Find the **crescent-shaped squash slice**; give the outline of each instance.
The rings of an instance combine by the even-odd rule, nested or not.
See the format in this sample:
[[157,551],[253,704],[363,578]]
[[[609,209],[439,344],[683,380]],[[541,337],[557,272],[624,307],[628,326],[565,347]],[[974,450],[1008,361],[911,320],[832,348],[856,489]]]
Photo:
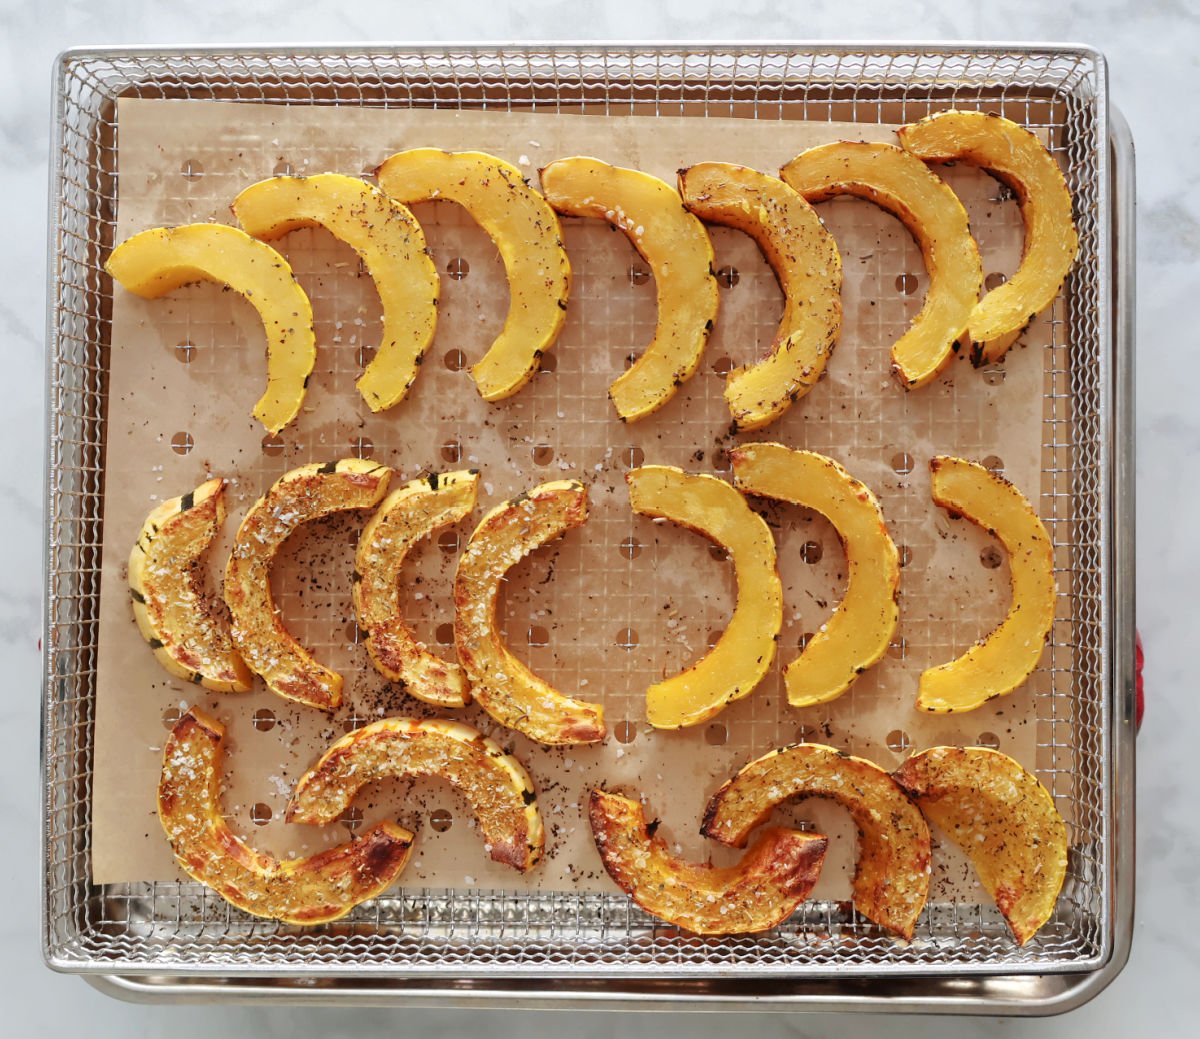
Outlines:
[[871,201],[901,220],[920,248],[930,280],[923,306],[906,333],[892,345],[892,372],[904,388],[917,388],[933,380],[952,360],[979,296],[983,280],[980,252],[970,230],[967,213],[955,193],[923,163],[896,146],[881,143],[837,142],[810,148],[784,166],[780,176],[811,203],[821,202],[840,194],[848,194]]
[[733,847],[745,847],[750,831],[765,821],[774,808],[788,799],[815,796],[831,799],[848,810],[859,831],[859,852],[853,886],[854,905],[867,918],[910,941],[927,898],[930,880],[930,834],[924,818],[891,776],[876,764],[818,744],[798,744],[774,750],[745,766],[718,790],[707,806],[701,833]]
[[578,481],[554,481],[536,487],[491,509],[481,520],[459,560],[455,581],[455,642],[459,658],[470,681],[474,698],[494,719],[536,741],[548,745],[583,744],[601,741],[606,736],[602,705],[572,699],[551,687],[512,654],[497,631],[497,609],[500,586],[508,571],[527,554],[587,521],[587,489]]
[[631,366],[610,385],[609,395],[622,421],[635,421],[660,409],[695,372],[717,317],[719,298],[712,266],[715,254],[703,223],[683,208],[679,194],[665,182],[644,172],[612,166],[594,158],[576,157],[557,160],[541,170],[541,181],[548,201],[560,214],[603,219],[623,231],[654,274],[657,302],[657,323],[653,340]]
[[840,537],[847,557],[848,579],[845,595],[828,620],[784,671],[789,703],[799,708],[827,702],[843,694],[860,674],[883,658],[896,628],[898,617],[899,558],[878,502],[870,490],[829,457],[814,452],[795,450],[773,443],[742,444],[731,451],[735,485],[745,493],[781,500],[816,510],[830,521]]
[[268,687],[280,696],[330,712],[341,704],[342,677],[317,662],[287,631],[275,607],[270,588],[270,568],[281,545],[304,523],[344,510],[372,508],[385,495],[392,470],[369,459],[350,459],[304,465],[283,475],[250,509],[239,528],[226,569],[224,594],[233,618],[232,639],[252,671],[262,676]]
[[1072,198],[1061,169],[1049,151],[1033,133],[999,115],[967,111],[944,111],[897,130],[902,148],[925,162],[962,161],[984,168],[1016,193],[1026,230],[1021,264],[1014,275],[975,304],[967,330],[972,343],[971,358],[976,365],[999,361],[1024,328],[1056,298],[1078,252],[1078,237],[1072,216]]
[[935,747],[910,757],[893,775],[926,816],[960,847],[971,860],[985,889],[993,897],[1020,945],[1025,944],[1051,916],[1066,875],[1068,845],[1066,825],[1044,785],[1011,758],[990,748]]
[[487,401],[501,400],[518,392],[538,369],[540,356],[553,346],[563,326],[571,282],[571,272],[557,216],[543,198],[527,184],[520,170],[499,158],[479,152],[454,153],[424,147],[394,154],[375,171],[382,192],[405,204],[447,199],[462,206],[492,239],[504,264],[511,301],[503,330],[471,371],[480,395]]
[[427,252],[423,231],[409,210],[359,178],[327,173],[306,177],[279,176],[251,185],[238,195],[231,206],[235,215],[250,236],[272,241],[300,228],[321,226],[356,251],[378,291],[382,306],[382,329],[379,349],[356,383],[359,392],[372,411],[379,412],[401,402],[417,375],[418,367],[435,334],[439,285],[437,272]]
[[199,223],[172,228],[151,229],[131,236],[112,251],[104,269],[127,290],[146,298],[157,298],[188,283],[207,280],[223,284],[244,297],[257,310],[263,322],[267,340],[267,389],[254,407],[253,416],[273,435],[289,424],[299,412],[316,357],[311,304],[285,259],[271,247],[236,228],[221,224]]
[[401,568],[410,549],[437,529],[461,521],[475,506],[478,481],[477,470],[437,473],[410,482],[389,494],[363,529],[356,552],[353,593],[358,625],[366,631],[366,648],[377,670],[391,681],[404,683],[407,693],[427,703],[449,708],[466,706],[471,700],[469,683],[459,664],[443,660],[420,643],[403,617],[399,584]]
[[737,430],[756,430],[770,423],[814,386],[823,373],[841,328],[841,259],[835,242],[811,206],[784,182],[744,166],[708,161],[679,171],[679,190],[686,207],[702,220],[735,228],[753,237],[773,270],[785,298],[784,312],[767,357],[735,369],[727,375],[724,394]]
[[966,712],[1018,688],[1036,668],[1053,626],[1056,594],[1053,549],[1048,533],[1029,501],[1015,486],[976,463],[947,456],[935,456],[931,461],[933,500],[954,515],[963,516],[997,536],[1009,556],[1012,599],[1007,617],[988,637],[955,660],[924,671],[920,677],[917,708],[937,713]]
[[460,723],[436,719],[386,718],[358,729],[339,739],[298,781],[287,809],[287,821],[321,825],[334,821],[346,811],[362,786],[382,779],[404,777],[435,777],[451,783],[469,801],[491,859],[527,872],[539,862],[544,850],[544,832],[533,783],[521,763],[480,732]]
[[662,517],[692,530],[727,550],[732,558],[737,586],[736,605],[728,625],[711,651],[687,669],[649,687],[647,694],[647,719],[655,728],[679,728],[700,724],[717,714],[729,703],[749,695],[765,675],[774,659],[778,634],[782,624],[782,588],[776,565],[775,544],[769,527],[732,486],[713,476],[688,474],[675,467],[649,464],[626,473],[633,512],[656,518]]
[[648,825],[640,802],[593,788],[589,793],[589,819],[595,843],[610,878],[644,910],[673,925],[702,936],[763,932],[783,923],[810,894],[823,864],[828,841],[822,836],[780,828],[769,828],[735,867],[718,868],[684,861],[671,854],[662,839],[655,836],[656,822]]
[[166,742],[162,772],[158,790],[158,816],[179,865],[189,876],[213,889],[234,906],[253,915],[299,925],[312,925],[336,920],[361,903],[382,894],[397,878],[408,862],[413,834],[389,821],[372,828],[357,839],[308,857],[283,861],[250,848],[230,830],[222,814],[220,800],[224,731],[221,725],[194,707],[176,723]]

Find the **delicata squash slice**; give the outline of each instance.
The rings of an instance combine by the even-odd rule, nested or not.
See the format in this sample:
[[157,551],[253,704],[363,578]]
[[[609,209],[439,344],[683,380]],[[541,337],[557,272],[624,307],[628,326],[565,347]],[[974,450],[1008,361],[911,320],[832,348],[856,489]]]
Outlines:
[[212,888],[234,906],[253,915],[299,925],[313,925],[336,920],[361,903],[381,894],[396,880],[408,862],[413,834],[391,822],[381,823],[354,840],[305,858],[282,861],[250,848],[232,832],[222,815],[220,797],[224,734],[223,726],[194,707],[176,723],[166,742],[158,796],[158,815],[179,866],[196,880]]
[[814,796],[831,799],[849,811],[859,831],[859,852],[853,886],[853,905],[870,920],[910,941],[927,898],[930,880],[930,835],[925,819],[890,775],[874,763],[819,744],[798,744],[772,751],[747,765],[717,791],[706,808],[701,833],[732,847],[745,847],[750,832],[764,821],[776,806],[790,799]]
[[920,161],[898,147],[882,143],[836,142],[808,149],[783,167],[780,177],[810,202],[817,203],[844,193],[871,201],[901,220],[920,248],[930,280],[923,306],[906,333],[892,345],[892,373],[907,390],[920,387],[937,377],[953,358],[980,294],[983,278],[980,254],[970,230],[967,213],[955,193]]
[[267,339],[267,388],[254,407],[253,415],[273,435],[292,422],[300,410],[316,357],[311,304],[285,259],[271,247],[236,228],[221,224],[199,223],[173,228],[150,229],[132,236],[113,249],[104,269],[126,289],[142,297],[155,299],[188,283],[205,280],[223,284],[244,297],[256,309],[262,319]]
[[148,515],[129,557],[128,577],[135,621],[159,662],[170,674],[219,692],[245,692],[251,688],[253,677],[234,647],[227,625],[211,614],[199,585],[198,562],[218,533],[225,519],[224,479],[212,479],[185,495],[165,501]]
[[305,523],[340,511],[375,507],[386,492],[392,470],[369,459],[349,459],[304,465],[283,475],[250,509],[239,528],[226,569],[224,595],[233,619],[232,636],[250,669],[262,676],[268,687],[280,696],[330,712],[341,704],[342,676],[321,665],[287,631],[275,607],[270,588],[270,569],[280,547],[295,530]]
[[823,864],[828,841],[822,836],[779,828],[768,829],[735,867],[719,868],[683,861],[670,853],[663,840],[655,835],[656,823],[648,824],[640,802],[595,788],[589,792],[588,815],[593,837],[608,874],[645,911],[677,927],[705,936],[763,932],[783,923],[810,894]]
[[1051,797],[1039,781],[1012,758],[986,747],[935,747],[910,757],[893,775],[897,782],[908,792],[924,814],[966,853],[1020,945],[1025,944],[1050,918],[1065,879],[1068,847],[1066,826]]
[[500,585],[508,571],[527,554],[587,521],[587,489],[578,481],[554,481],[536,487],[491,509],[480,521],[459,561],[455,579],[455,642],[459,658],[470,681],[474,698],[494,719],[536,741],[548,745],[583,744],[601,741],[606,734],[602,707],[598,704],[575,700],[553,688],[513,655],[497,630],[497,608]]
[[517,393],[537,371],[540,357],[553,346],[563,326],[572,277],[557,215],[544,199],[527,184],[520,170],[497,157],[477,152],[453,153],[431,148],[418,148],[392,155],[375,170],[380,189],[393,199],[406,204],[438,200],[452,201],[463,207],[490,236],[504,264],[511,300],[503,330],[470,372],[484,401],[497,401]]
[[845,595],[830,617],[796,659],[787,664],[784,676],[790,704],[799,708],[827,702],[843,694],[857,677],[884,656],[898,622],[899,558],[878,502],[872,492],[832,459],[818,453],[791,449],[775,443],[742,444],[730,451],[735,486],[745,493],[789,502],[816,510],[830,521],[840,537],[847,557],[848,579]]
[[548,201],[560,214],[603,219],[623,232],[654,273],[657,303],[657,320],[654,338],[632,365],[610,385],[609,395],[621,421],[636,421],[661,408],[696,370],[717,317],[719,298],[713,269],[713,247],[703,224],[683,207],[678,193],[662,180],[640,171],[615,167],[594,158],[574,157],[557,160],[541,170],[541,181]]
[[741,230],[755,240],[774,272],[785,299],[784,312],[767,357],[733,370],[726,377],[725,397],[738,430],[756,430],[770,423],[817,383],[835,344],[841,327],[841,259],[835,242],[811,206],[784,182],[740,165],[707,161],[679,171],[679,190],[686,207],[701,219]]
[[971,461],[940,455],[931,460],[933,500],[954,515],[963,516],[997,536],[1009,556],[1012,599],[1007,617],[988,637],[954,660],[921,673],[916,707],[929,712],[944,713],[968,711],[1018,688],[1036,668],[1054,621],[1056,590],[1053,573],[1053,549],[1048,533],[1028,500],[1013,484]]
[[365,526],[356,551],[353,596],[359,626],[366,631],[366,648],[377,670],[391,681],[403,683],[407,692],[421,701],[443,707],[463,707],[471,701],[470,687],[462,668],[433,654],[417,638],[403,618],[399,573],[407,555],[417,542],[441,528],[462,520],[475,506],[478,482],[477,470],[431,474],[408,483],[388,495]]
[[236,197],[231,208],[243,228],[256,239],[275,240],[299,228],[321,226],[356,251],[379,292],[382,305],[382,331],[378,350],[357,381],[358,390],[372,411],[382,411],[400,402],[415,379],[422,357],[432,341],[436,326],[439,284],[436,270],[427,252],[424,234],[409,210],[359,178],[330,173],[305,177],[279,176],[249,186]]
[[286,821],[322,825],[334,821],[346,811],[362,786],[386,778],[429,776],[445,780],[458,789],[470,804],[491,859],[525,872],[540,862],[544,849],[544,831],[533,783],[520,762],[478,731],[460,723],[436,719],[386,718],[358,729],[339,739],[298,781],[287,809]]
[[647,465],[626,473],[632,511],[651,517],[663,517],[704,536],[730,553],[737,583],[737,599],[730,622],[711,651],[687,669],[651,686],[647,692],[647,719],[658,728],[680,728],[699,724],[713,717],[729,703],[749,695],[760,682],[774,659],[778,634],[782,624],[782,588],[776,565],[775,545],[770,529],[733,487],[714,476],[689,474],[671,466]]

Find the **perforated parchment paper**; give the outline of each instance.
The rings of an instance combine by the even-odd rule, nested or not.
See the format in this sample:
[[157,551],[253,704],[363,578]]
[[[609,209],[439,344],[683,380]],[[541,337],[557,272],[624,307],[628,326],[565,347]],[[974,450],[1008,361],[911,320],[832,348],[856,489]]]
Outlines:
[[[574,281],[565,331],[530,386],[503,403],[484,404],[465,370],[500,330],[508,300],[501,262],[488,238],[451,203],[416,206],[443,282],[437,338],[407,401],[373,416],[353,386],[379,335],[379,299],[352,251],[321,230],[294,232],[279,244],[314,302],[319,356],[302,415],[273,442],[249,416],[265,380],[262,326],[248,303],[214,285],[196,285],[151,302],[114,288],[93,813],[93,875],[96,882],[167,880],[179,876],[155,816],[155,791],[166,728],[181,709],[198,702],[224,722],[229,734],[223,805],[236,832],[277,855],[305,854],[348,838],[356,826],[389,816],[420,832],[405,886],[567,890],[609,888],[579,805],[593,783],[643,796],[669,842],[692,859],[730,860],[697,832],[706,797],[744,762],[797,738],[825,742],[893,768],[911,749],[946,742],[992,742],[1032,768],[1036,752],[1033,695],[1048,676],[1041,671],[1024,690],[964,716],[930,717],[913,709],[919,671],[957,655],[1000,620],[1008,606],[1008,567],[994,541],[967,521],[953,521],[929,500],[928,458],[941,452],[987,461],[1036,498],[1040,488],[1045,324],[1036,322],[1000,368],[980,373],[960,358],[930,387],[907,394],[888,375],[888,349],[919,309],[927,281],[919,251],[899,222],[864,201],[841,199],[819,207],[843,252],[845,323],[825,379],[773,426],[743,439],[770,439],[831,454],[878,494],[903,559],[900,628],[890,654],[833,704],[797,711],[786,703],[779,671],[826,619],[844,589],[844,555],[830,525],[802,508],[759,503],[777,533],[786,612],[776,666],[754,694],[688,732],[655,732],[645,723],[644,688],[699,657],[728,620],[734,593],[731,565],[695,534],[631,514],[623,474],[643,459],[728,477],[729,422],[721,373],[767,349],[783,303],[773,275],[748,237],[714,227],[722,313],[700,370],[658,414],[630,426],[616,421],[605,388],[653,335],[654,283],[623,235],[598,222],[564,221]],[[216,474],[230,480],[226,537],[210,553],[211,587],[217,590],[231,535],[252,502],[282,473],[302,463],[358,454],[395,466],[398,480],[461,466],[482,469],[481,502],[473,519],[421,548],[407,566],[404,602],[420,637],[450,656],[451,585],[458,548],[487,507],[543,481],[574,476],[589,485],[592,517],[584,527],[518,565],[505,586],[503,626],[517,653],[561,690],[603,703],[611,731],[603,746],[548,750],[497,726],[476,705],[456,715],[513,749],[535,778],[548,831],[548,860],[528,877],[488,861],[466,805],[437,781],[391,782],[366,789],[356,802],[362,818],[317,829],[281,823],[292,782],[335,737],[371,718],[434,713],[374,673],[353,622],[350,573],[363,514],[343,515],[305,528],[286,545],[273,578],[277,601],[295,634],[345,677],[345,706],[330,718],[265,692],[221,696],[171,678],[156,663],[132,622],[126,584],[127,554],[148,511]],[[700,160],[730,160],[772,171],[807,146],[840,138],[892,140],[889,126],[742,119],[355,109],[125,99],[119,109],[119,239],[151,226],[232,218],[228,204],[243,187],[280,171],[366,173],[395,151],[417,146],[486,150],[520,166],[536,183],[537,169],[556,157],[585,153],[674,180],[675,169]],[[1018,209],[984,173],[961,167],[942,171],[965,201],[990,275],[1014,270],[1023,240]],[[811,822],[834,838],[817,897],[847,898],[855,845],[848,817],[833,805],[810,801],[779,811],[779,819]],[[934,898],[980,898],[963,860],[945,849],[936,856]]]

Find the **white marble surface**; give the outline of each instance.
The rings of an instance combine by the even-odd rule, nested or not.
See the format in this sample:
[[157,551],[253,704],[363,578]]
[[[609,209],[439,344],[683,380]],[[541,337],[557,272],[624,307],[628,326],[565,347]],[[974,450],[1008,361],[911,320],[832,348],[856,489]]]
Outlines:
[[[895,1036],[1120,1035],[1148,1028],[1165,1037],[1196,1034],[1190,1003],[1200,971],[1200,901],[1197,880],[1200,827],[1185,765],[1195,757],[1195,703],[1184,682],[1197,616],[1193,592],[1200,581],[1200,552],[1194,535],[1200,488],[1192,476],[1200,446],[1200,413],[1194,403],[1200,344],[1186,310],[1200,275],[1200,201],[1186,193],[1199,187],[1200,143],[1192,104],[1200,87],[1200,15],[1191,0],[1007,0],[971,14],[960,0],[867,0],[824,7],[771,0],[580,3],[530,0],[520,6],[493,2],[370,4],[219,0],[200,5],[165,5],[143,0],[0,0],[0,198],[7,199],[7,246],[0,254],[0,328],[6,365],[0,423],[0,673],[8,677],[0,705],[0,820],[7,847],[4,884],[11,897],[0,917],[0,982],[6,1034],[117,1036],[233,1034],[363,1036],[403,1030],[434,1037],[483,1028],[496,1037],[570,1032],[578,1036],[723,1035],[732,1027],[747,1035]],[[1083,41],[1102,49],[1110,59],[1112,94],[1133,126],[1139,157],[1138,474],[1139,621],[1148,654],[1149,714],[1139,742],[1138,919],[1132,959],[1121,977],[1092,1003],[1065,1018],[1038,1022],[766,1016],[735,1022],[727,1018],[512,1013],[486,1020],[465,1012],[227,1008],[140,1008],[109,1001],[75,978],[55,976],[41,964],[38,940],[37,761],[41,579],[45,200],[51,60],[60,49],[75,44],[555,39],[589,39],[1015,39]]]

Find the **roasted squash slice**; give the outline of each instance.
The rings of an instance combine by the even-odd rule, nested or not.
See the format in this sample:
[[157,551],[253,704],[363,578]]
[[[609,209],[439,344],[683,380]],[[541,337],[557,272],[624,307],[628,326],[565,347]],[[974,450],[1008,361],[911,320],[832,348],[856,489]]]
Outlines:
[[732,486],[713,476],[688,474],[675,467],[648,464],[626,474],[633,512],[652,517],[663,517],[696,532],[730,552],[737,582],[737,599],[730,623],[710,651],[687,669],[651,686],[647,692],[647,719],[656,728],[680,728],[699,724],[713,717],[729,703],[749,695],[763,678],[775,657],[777,637],[782,625],[782,588],[776,565],[775,545],[769,528]]
[[859,831],[859,852],[853,886],[854,905],[867,918],[910,941],[927,898],[930,880],[930,834],[924,818],[891,776],[876,764],[818,744],[799,744],[772,751],[745,766],[712,797],[706,810],[701,833],[730,846],[744,848],[750,831],[765,821],[776,806],[790,799],[814,796],[831,799],[849,811]]
[[810,148],[784,166],[780,176],[810,202],[817,203],[845,193],[874,202],[900,220],[920,247],[930,280],[923,306],[908,330],[891,348],[892,372],[904,388],[913,389],[931,382],[952,361],[984,282],[980,254],[970,231],[967,213],[955,193],[921,162],[893,145],[879,143],[837,142]]
[[469,802],[491,858],[521,871],[531,870],[541,859],[544,849],[544,832],[533,783],[521,763],[475,729],[456,722],[435,719],[385,718],[349,733],[333,744],[317,763],[299,778],[285,816],[289,822],[324,825],[343,815],[362,786],[389,777],[435,777],[451,783]]
[[557,216],[543,198],[527,184],[519,169],[496,157],[478,152],[453,153],[422,147],[402,152],[388,158],[376,171],[379,186],[388,196],[407,204],[445,199],[462,206],[493,240],[504,264],[510,295],[510,305],[503,330],[471,371],[480,395],[487,401],[498,401],[517,393],[538,370],[541,354],[552,348],[563,326],[571,282],[571,272]]
[[745,493],[786,501],[816,510],[830,521],[838,533],[846,553],[848,569],[847,589],[841,603],[796,659],[787,664],[784,677],[790,703],[799,708],[827,702],[843,694],[860,674],[883,658],[898,622],[899,557],[874,494],[833,459],[814,452],[794,450],[772,443],[742,444],[731,451],[735,486]]
[[1015,274],[976,304],[968,325],[972,360],[976,365],[999,361],[1024,328],[1056,298],[1078,252],[1078,237],[1072,216],[1072,199],[1061,169],[1049,151],[1033,133],[999,115],[967,111],[944,111],[897,130],[902,148],[925,162],[960,161],[983,167],[1016,193],[1026,230],[1021,264]]
[[988,637],[955,660],[924,671],[920,677],[917,708],[935,713],[966,712],[1016,689],[1034,672],[1053,627],[1056,594],[1053,549],[1048,533],[1027,498],[1008,481],[977,464],[957,458],[936,455],[931,461],[933,500],[956,516],[963,516],[997,536],[1009,556],[1012,600],[1007,617]]
[[151,229],[134,235],[113,249],[104,269],[129,291],[146,298],[157,298],[188,283],[205,280],[224,284],[248,300],[262,318],[267,339],[267,388],[253,409],[253,415],[273,435],[289,424],[299,412],[316,358],[311,302],[296,280],[289,265],[277,251],[236,228],[219,224],[198,223],[169,229]]
[[366,631],[366,648],[377,670],[391,681],[403,683],[407,692],[421,701],[443,707],[462,707],[470,702],[470,686],[459,664],[442,660],[421,644],[403,618],[399,585],[401,567],[413,546],[439,528],[461,521],[475,506],[478,481],[477,470],[436,474],[414,480],[389,494],[366,525],[359,540],[356,555],[353,596],[359,626]]
[[784,182],[740,165],[707,161],[679,171],[679,190],[686,207],[704,221],[733,227],[753,237],[773,270],[784,296],[784,312],[767,357],[732,370],[726,377],[725,396],[737,430],[756,430],[770,423],[814,386],[823,373],[841,328],[841,259],[835,242],[811,206]]
[[587,489],[577,481],[552,481],[495,507],[482,518],[459,561],[455,581],[455,642],[459,658],[472,686],[473,697],[494,719],[540,743],[553,745],[597,743],[606,736],[602,705],[572,699],[551,687],[511,653],[497,630],[497,608],[500,585],[508,571],[527,554],[587,521]]
[[158,789],[158,815],[178,863],[187,874],[213,889],[234,906],[253,915],[299,925],[313,925],[336,920],[361,903],[382,894],[397,878],[408,862],[413,834],[389,821],[372,828],[357,839],[305,858],[282,861],[250,848],[232,832],[222,816],[220,800],[224,727],[194,707],[177,722],[165,743],[163,768]]
[[540,172],[547,200],[560,214],[604,219],[623,232],[651,269],[656,285],[657,321],[654,339],[632,365],[610,385],[609,395],[622,421],[636,421],[661,408],[696,370],[718,313],[718,290],[712,267],[714,256],[711,241],[702,223],[685,209],[677,192],[661,180],[643,172],[612,166],[594,158],[576,157],[554,161]]
[[270,689],[280,696],[330,712],[341,704],[342,676],[320,665],[287,631],[276,610],[270,587],[270,570],[278,549],[300,525],[339,511],[372,508],[385,495],[392,470],[371,460],[353,458],[302,466],[281,476],[264,496],[253,505],[241,524],[227,565],[224,592],[233,620],[233,641],[251,669],[263,678]]
[[622,796],[595,789],[589,792],[589,819],[595,843],[610,878],[641,907],[656,917],[695,934],[718,935],[753,933],[768,930],[785,921],[808,897],[818,877],[827,847],[826,837],[779,828],[768,829],[735,867],[719,868],[683,861],[670,853],[662,839],[655,836],[656,823],[648,825],[641,803]]
[[355,250],[378,289],[382,307],[382,331],[378,350],[357,381],[358,391],[373,412],[385,410],[400,402],[415,379],[423,357],[435,334],[439,286],[437,273],[426,247],[423,231],[409,210],[359,178],[329,173],[305,177],[280,176],[254,184],[237,195],[232,206],[236,218],[251,236],[272,241],[300,228],[321,226]]
[[246,692],[252,687],[253,676],[233,646],[228,626],[212,615],[200,586],[197,563],[218,533],[225,519],[224,479],[213,479],[185,495],[165,501],[150,513],[142,527],[129,558],[128,577],[135,621],[158,661],[170,674],[219,692]]
[[959,846],[971,860],[985,889],[994,899],[1020,945],[1025,944],[1051,916],[1065,879],[1068,847],[1066,826],[1052,798],[1040,782],[1013,759],[990,748],[935,747],[910,757],[893,775],[929,820]]

